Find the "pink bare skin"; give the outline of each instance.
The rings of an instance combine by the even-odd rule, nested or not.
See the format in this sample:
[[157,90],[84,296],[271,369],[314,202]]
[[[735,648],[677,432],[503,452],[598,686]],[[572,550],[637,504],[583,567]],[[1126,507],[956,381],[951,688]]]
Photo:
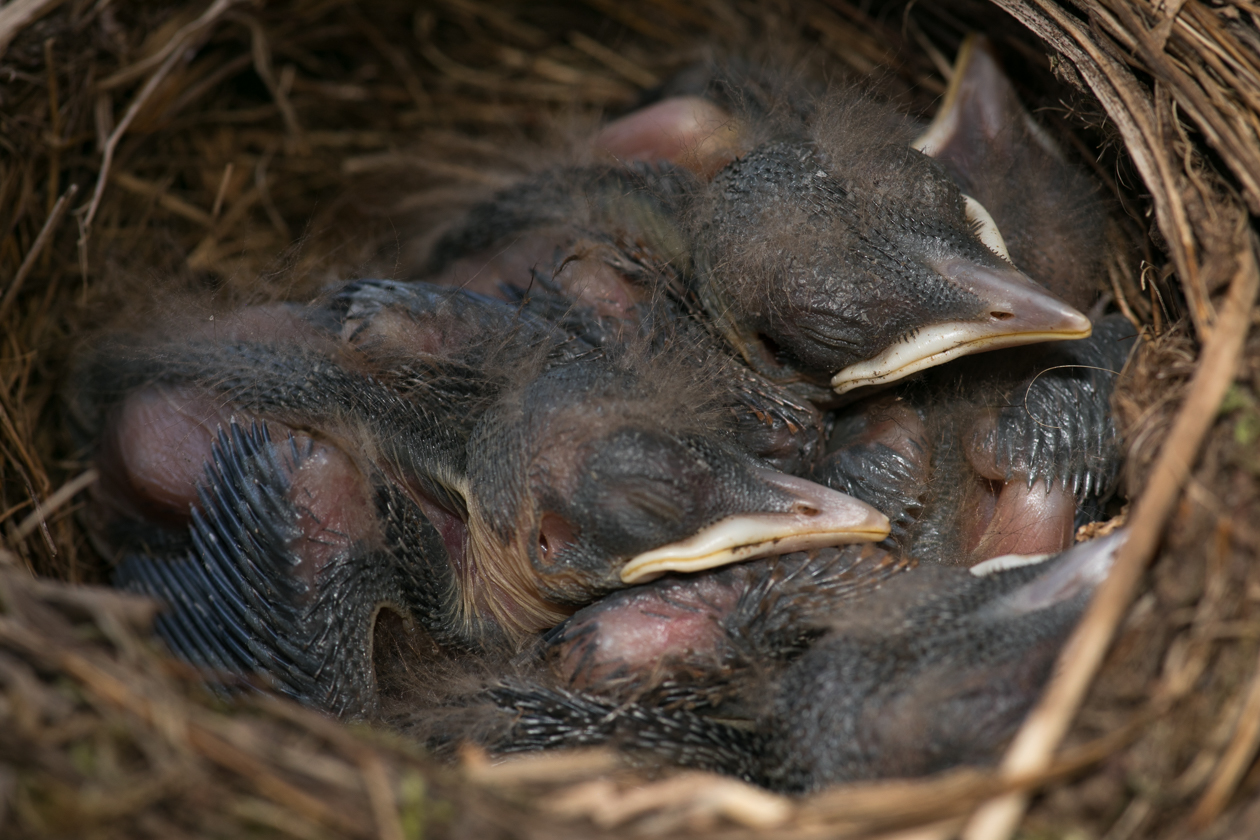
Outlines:
[[[1027,476],[1017,473],[1008,478],[1005,472],[998,469],[992,452],[969,447],[967,451],[968,461],[985,484],[974,518],[969,522],[965,547],[972,564],[1007,554],[1057,554],[1073,545],[1076,500],[1070,489],[1059,482],[1047,487],[1043,480],[1029,487]],[[979,423],[993,422],[992,417],[984,417]],[[983,435],[972,435],[971,440],[984,439]]]
[[574,304],[588,308],[600,317],[631,321],[635,320],[634,306],[645,301],[644,292],[611,264],[617,254],[607,245],[576,237],[575,231],[546,229],[525,234],[519,239],[493,253],[484,252],[456,260],[440,274],[429,279],[435,284],[454,286],[491,297],[502,298],[504,285],[528,290],[532,285],[537,272],[559,287]]
[[[150,387],[130,394],[114,412],[104,435],[100,462],[103,479],[92,497],[101,517],[142,520],[173,528],[186,526],[199,499],[197,488],[207,480],[206,471],[218,433],[232,421],[245,426],[254,418],[230,410],[222,401],[199,389]],[[370,484],[349,456],[339,448],[273,422],[267,424],[281,464],[289,473],[289,500],[295,509],[299,534],[288,547],[299,561],[293,573],[311,583],[330,560],[349,551],[354,542],[378,539],[375,509]]]
[[712,102],[697,96],[678,96],[659,101],[612,122],[597,134],[592,145],[621,161],[645,161],[664,160],[684,167],[703,178],[709,178],[740,154],[741,131],[737,123],[728,112]]
[[983,530],[978,534],[973,533],[969,546],[971,562],[976,563],[1007,554],[1056,554],[1069,548],[1073,542],[1076,502],[1070,490],[1056,484],[1048,490],[1041,481],[1029,488],[1025,479],[1018,478],[1002,484],[993,501],[992,514]]
[[149,519],[168,526],[187,524],[190,508],[197,500],[196,485],[204,475],[205,464],[210,456],[216,429],[227,424],[231,416],[230,410],[209,394],[193,388],[165,388],[151,387],[133,393],[113,411],[103,435],[99,463],[103,480],[92,490],[93,502],[114,514],[133,519]]
[[587,306],[601,317],[622,320],[636,320],[635,307],[644,301],[643,290],[636,287],[608,262],[613,256],[612,249],[605,245],[583,241],[574,244],[571,254],[556,269],[553,279],[577,304]]
[[[99,458],[103,479],[92,492],[97,506],[126,518],[151,520],[160,525],[181,527],[188,522],[190,506],[197,501],[196,484],[202,480],[217,431],[234,419],[245,424],[253,420],[234,410],[226,398],[193,386],[153,386],[136,390],[112,409],[103,433]],[[324,342],[325,338],[301,316],[301,310],[281,303],[246,308],[184,326],[183,335],[190,340],[282,342],[288,345]]]
[[710,660],[716,665],[725,632],[720,621],[734,608],[747,583],[739,567],[728,571],[660,581],[613,595],[576,613],[567,625],[564,636],[551,652],[555,671],[572,690],[606,688],[610,680],[625,679],[636,681],[644,677],[662,676],[685,661]]
[[[272,438],[281,454],[280,462],[290,469],[289,499],[295,508],[301,533],[288,547],[298,562],[293,573],[313,585],[320,573],[331,560],[349,554],[356,543],[373,542],[379,540],[379,531],[372,491],[368,481],[349,456],[338,448],[294,432],[290,446],[288,430],[269,423]],[[294,458],[294,447],[299,455]]]

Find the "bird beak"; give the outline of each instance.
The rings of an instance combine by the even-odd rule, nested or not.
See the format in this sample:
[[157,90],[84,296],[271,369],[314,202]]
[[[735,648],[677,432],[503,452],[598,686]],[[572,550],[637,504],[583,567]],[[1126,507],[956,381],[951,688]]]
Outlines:
[[872,507],[851,497],[806,480],[766,470],[757,470],[758,477],[795,501],[788,512],[744,514],[724,518],[684,540],[651,550],[632,558],[619,573],[625,584],[645,583],[668,572],[697,572],[745,560],[820,547],[882,540],[889,534],[889,519]]
[[[1128,532],[1123,528],[1109,535],[1079,544],[1049,560],[1042,560],[1045,571],[1008,593],[986,609],[992,617],[1021,617],[1036,613],[1084,594],[1090,594],[1106,579],[1120,550],[1128,538]],[[983,576],[1000,573],[1014,566],[1036,563],[1036,558],[1023,563],[1009,555],[988,561],[971,569],[972,574]]]
[[850,366],[834,375],[830,383],[837,394],[842,394],[860,387],[893,382],[914,373],[972,353],[1041,342],[1087,338],[1093,328],[1087,317],[1047,291],[1014,268],[990,268],[959,258],[947,258],[933,266],[942,276],[984,301],[977,318],[939,323],[926,327],[894,344],[876,357]]
[[950,83],[936,115],[927,130],[912,143],[911,147],[932,157],[947,161],[964,174],[971,174],[1017,138],[1024,137],[1019,133],[1010,131],[1011,127],[1020,123],[1045,154],[1061,160],[1062,153],[1054,139],[1029,116],[1003,70],[989,39],[972,33],[963,41],[956,58]]
[[1005,116],[1000,109],[1001,99],[992,95],[997,86],[994,81],[1002,78],[994,62],[987,57],[985,44],[972,37],[967,37],[959,49],[948,88],[935,117],[926,130],[910,146],[932,157],[939,157],[951,144],[965,141],[968,130],[990,132],[1001,127]]

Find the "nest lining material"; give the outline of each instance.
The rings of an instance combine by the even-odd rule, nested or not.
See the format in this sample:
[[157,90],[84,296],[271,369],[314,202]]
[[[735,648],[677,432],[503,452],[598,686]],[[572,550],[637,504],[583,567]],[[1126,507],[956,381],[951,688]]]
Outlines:
[[[1028,836],[1252,836],[1260,825],[1254,757],[1260,738],[1260,571],[1256,568],[1260,422],[1260,339],[1247,340],[1258,276],[1251,214],[1260,211],[1260,9],[1249,3],[1010,0],[925,5],[654,0],[648,3],[320,2],[149,4],[15,0],[0,8],[0,337],[0,531],[0,830],[7,836],[590,836],[597,833],[869,836],[914,827],[923,836],[1005,837],[1023,809],[1018,797],[998,799],[968,824],[977,805],[1007,791],[1041,791],[1021,829]],[[999,773],[966,768],[928,779],[845,786],[804,800],[781,799],[728,780],[687,772],[652,781],[608,752],[540,756],[493,765],[471,751],[457,768],[440,767],[384,735],[351,730],[265,695],[226,710],[200,694],[188,673],[155,653],[144,631],[151,607],[113,593],[58,582],[102,581],[105,569],[75,525],[76,496],[95,479],[60,435],[56,387],[76,339],[95,325],[156,319],[170,305],[211,316],[250,300],[304,297],[330,280],[406,264],[406,241],[600,117],[618,111],[710,47],[759,58],[794,55],[809,72],[863,80],[917,113],[930,113],[962,35],[974,28],[996,40],[1030,103],[1056,121],[1118,200],[1109,282],[1116,304],[1146,330],[1141,353],[1126,372],[1117,407],[1126,432],[1133,538],[1064,660],[1067,665]]]

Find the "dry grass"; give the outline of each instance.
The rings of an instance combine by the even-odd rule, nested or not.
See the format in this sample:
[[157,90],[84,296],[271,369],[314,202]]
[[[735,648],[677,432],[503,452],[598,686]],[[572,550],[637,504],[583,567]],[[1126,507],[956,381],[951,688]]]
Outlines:
[[[1027,837],[1248,837],[1260,832],[1260,771],[1252,765],[1260,738],[1260,339],[1250,337],[1257,270],[1253,214],[1260,210],[1260,8],[1245,0],[1075,0],[962,0],[933,4],[707,0],[367,3],[320,0],[112,4],[103,0],[15,0],[0,8],[0,597],[0,834],[19,837],[462,836],[953,836],[983,800],[1016,789],[1036,793],[1020,831]],[[149,607],[107,591],[61,584],[103,581],[107,570],[75,524],[77,496],[95,477],[60,429],[58,391],[66,361],[83,335],[108,323],[153,321],[175,309],[208,317],[249,300],[305,297],[331,280],[367,274],[407,275],[427,232],[480,194],[543,159],[572,152],[571,138],[711,48],[800,62],[804,72],[866,80],[916,113],[930,113],[959,40],[970,28],[989,32],[1016,73],[1023,94],[1095,168],[1116,199],[1108,289],[1148,338],[1126,372],[1117,406],[1127,432],[1132,525],[1141,535],[1084,631],[1102,666],[1077,655],[1040,714],[1048,724],[1001,773],[966,769],[930,779],[842,787],[805,800],[787,800],[696,773],[649,781],[608,753],[545,756],[496,766],[470,752],[457,768],[437,766],[390,736],[345,727],[266,697],[227,709],[151,649],[143,630]],[[973,822],[970,837],[1007,836]]]

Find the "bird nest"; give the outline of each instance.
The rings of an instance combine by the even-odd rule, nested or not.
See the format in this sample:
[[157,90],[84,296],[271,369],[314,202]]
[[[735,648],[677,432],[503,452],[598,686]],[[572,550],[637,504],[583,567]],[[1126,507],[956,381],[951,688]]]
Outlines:
[[[1018,826],[1024,837],[1245,837],[1260,831],[1260,769],[1252,765],[1260,739],[1260,533],[1260,336],[1248,338],[1259,277],[1251,214],[1260,212],[1260,8],[1247,0],[953,0],[943,3],[699,0],[549,2],[278,0],[110,4],[107,0],[14,0],[0,7],[0,451],[0,833],[7,837],[358,836],[883,836],[1005,838]],[[404,273],[425,233],[480,192],[513,177],[711,50],[795,64],[825,78],[858,80],[924,117],[933,113],[964,35],[986,32],[1018,80],[1021,96],[1071,144],[1115,197],[1106,293],[1142,331],[1139,350],[1120,381],[1116,407],[1126,438],[1129,541],[1064,656],[1058,676],[999,767],[955,770],[931,778],[845,785],[805,798],[784,798],[703,773],[649,772],[608,751],[550,754],[494,763],[473,749],[442,765],[393,734],[339,724],[275,697],[253,695],[228,706],[204,693],[186,667],[164,657],[147,633],[152,604],[93,586],[108,576],[74,517],[81,492],[97,478],[60,429],[58,388],[77,339],[98,326],[159,318],[174,307],[208,316],[254,300],[301,299],[339,277]]]

